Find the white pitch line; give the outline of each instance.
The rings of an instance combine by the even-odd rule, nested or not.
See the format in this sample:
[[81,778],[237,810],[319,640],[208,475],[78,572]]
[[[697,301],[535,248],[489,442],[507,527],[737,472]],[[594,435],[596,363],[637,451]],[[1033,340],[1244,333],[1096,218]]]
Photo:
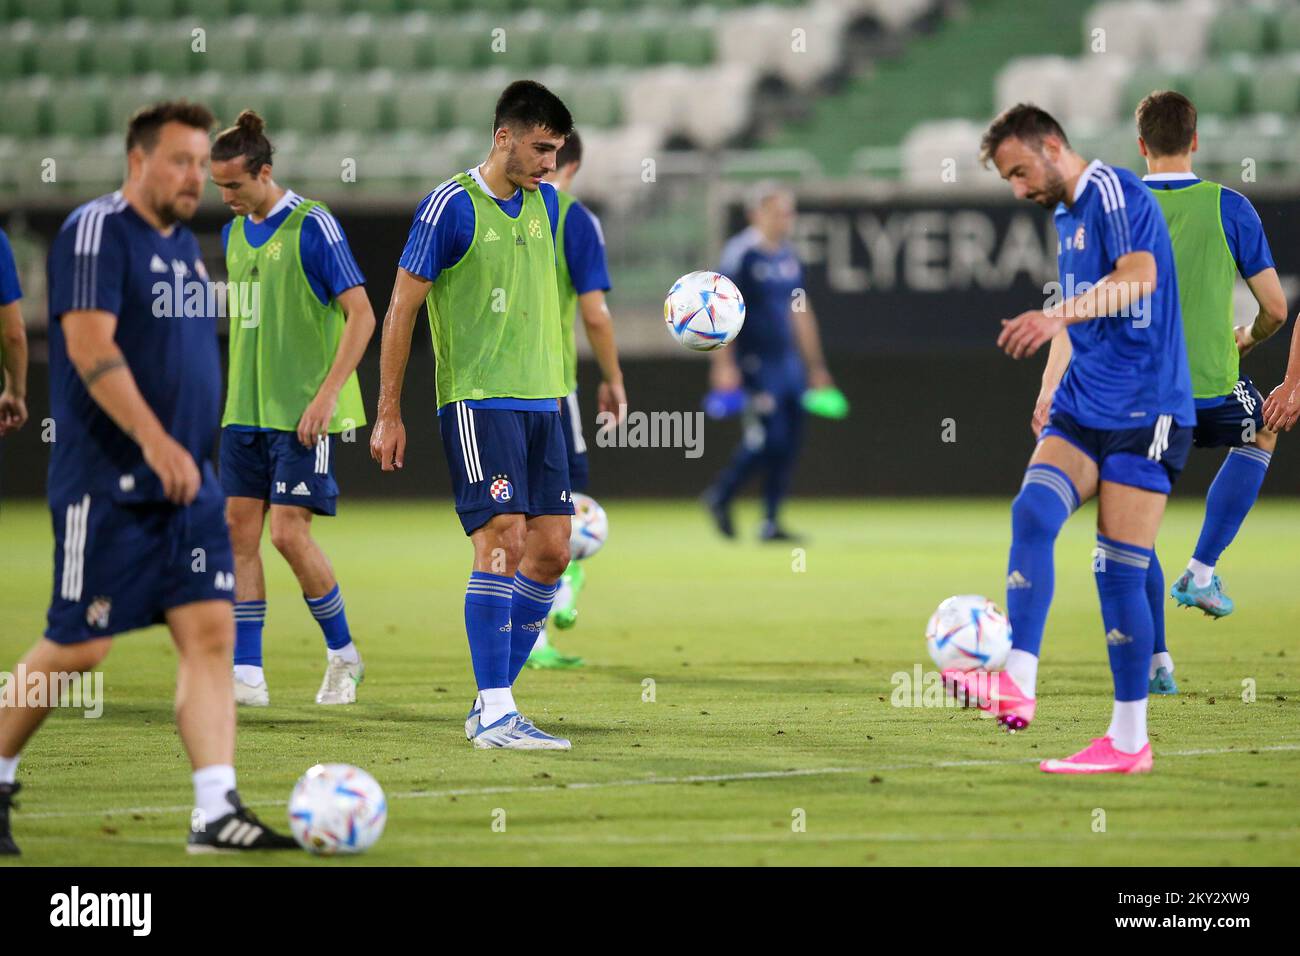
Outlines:
[[[515,793],[559,793],[568,790],[585,790],[727,782],[738,782],[834,775],[851,775],[919,769],[927,770],[989,766],[1011,766],[1040,763],[1041,757],[1010,760],[958,760],[927,763],[904,763],[862,767],[830,767],[665,777],[646,777],[608,781],[585,781],[537,785],[504,785],[487,787],[397,792],[388,794],[389,799],[424,799],[446,797],[481,796]],[[189,814],[193,808],[188,805],[139,807],[21,813],[21,819],[29,820],[124,815]],[[1253,747],[1215,748],[1160,752],[1162,758],[1300,751],[1300,743]],[[284,807],[284,801],[262,800],[246,802],[249,807]]]

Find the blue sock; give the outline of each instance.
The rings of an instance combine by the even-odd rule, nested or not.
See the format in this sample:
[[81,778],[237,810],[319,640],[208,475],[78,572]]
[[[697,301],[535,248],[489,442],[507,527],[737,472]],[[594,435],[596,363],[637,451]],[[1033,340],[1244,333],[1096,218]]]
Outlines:
[[1099,534],[1095,573],[1115,690],[1115,699],[1119,701],[1143,700],[1148,696],[1149,670],[1154,645],[1154,626],[1147,591],[1147,582],[1154,551],[1113,540]]
[[476,683],[479,690],[508,688],[511,657],[511,607],[513,592],[511,577],[475,571],[470,576],[465,599],[465,622]]
[[304,595],[304,600],[322,630],[328,649],[336,651],[347,646],[352,640],[346,618],[344,603],[339,586],[337,582],[332,590],[320,598],[309,598]]
[[234,614],[236,625],[236,637],[234,655],[234,664],[262,667],[263,663],[262,650],[262,638],[266,608],[266,601],[237,601],[234,606]]
[[509,675],[509,684],[513,684],[522,670],[541,631],[545,624],[557,590],[558,584],[547,585],[531,580],[518,571],[513,580],[513,589],[510,615],[512,624]]
[[1237,533],[1247,514],[1256,501],[1271,459],[1271,453],[1253,446],[1244,446],[1230,450],[1207,494],[1205,519],[1193,557],[1205,565],[1214,566]]
[[1079,504],[1077,493],[1065,472],[1050,465],[1034,464],[1027,469],[1020,492],[1012,504],[1012,543],[1009,556],[1006,599],[1014,648],[1038,656],[1044,629],[1054,590],[1054,544],[1061,527]]
[[1165,629],[1165,610],[1164,603],[1166,598],[1165,585],[1162,568],[1155,552],[1152,551],[1146,582],[1146,592],[1152,615],[1154,632],[1154,641],[1153,654],[1167,652]]

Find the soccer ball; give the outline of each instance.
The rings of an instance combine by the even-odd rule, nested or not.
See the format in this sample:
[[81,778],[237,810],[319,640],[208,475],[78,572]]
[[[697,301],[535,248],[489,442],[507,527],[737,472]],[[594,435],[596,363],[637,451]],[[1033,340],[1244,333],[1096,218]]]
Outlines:
[[664,318],[669,331],[684,347],[698,351],[710,351],[725,346],[735,338],[744,324],[745,306],[742,296],[732,281],[719,273],[707,271],[697,271],[679,278],[669,291],[664,304]]
[[1011,648],[1011,628],[1007,617],[997,605],[981,595],[958,595],[944,600],[930,618],[926,631],[927,644],[930,655],[941,670],[955,669],[964,671],[979,668],[992,671],[1002,669]]
[[377,781],[364,770],[345,764],[316,764],[302,776],[294,787],[289,804],[290,827],[295,838],[305,850],[318,855],[355,854],[365,851],[379,840],[386,822],[386,796]]
[[605,511],[595,500],[585,494],[574,492],[572,496],[575,512],[571,527],[570,547],[572,560],[580,560],[591,557],[601,549],[608,535],[608,523]]

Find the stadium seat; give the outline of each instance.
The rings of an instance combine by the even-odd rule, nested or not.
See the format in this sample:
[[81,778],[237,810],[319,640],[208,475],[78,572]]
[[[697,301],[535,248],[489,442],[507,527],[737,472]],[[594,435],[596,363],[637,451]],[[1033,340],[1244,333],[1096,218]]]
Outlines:
[[66,15],[63,2],[59,0],[10,0],[11,9],[15,19],[28,18],[43,23],[51,23],[59,21]]
[[1126,121],[1141,100],[1152,92],[1160,90],[1177,90],[1186,93],[1186,83],[1183,76],[1173,71],[1153,66],[1143,66],[1134,70],[1124,85],[1121,99],[1120,118]]
[[1210,30],[1211,49],[1218,53],[1235,52],[1258,54],[1266,48],[1270,25],[1270,15],[1258,7],[1232,7],[1226,9],[1212,22]]
[[374,84],[369,84],[356,77],[346,79],[339,87],[334,99],[335,126],[339,129],[362,133],[368,133],[392,128],[394,92]]
[[607,127],[617,125],[621,120],[621,88],[614,83],[579,83],[565,100],[574,117],[575,123],[581,127]]
[[180,0],[122,0],[124,8],[123,12],[127,16],[139,17],[154,22],[173,18],[183,12]]
[[445,26],[439,25],[434,28],[429,49],[432,53],[433,65],[441,69],[468,70],[488,65],[491,54],[491,27],[484,20],[468,25]]
[[90,70],[107,78],[133,75],[143,70],[143,60],[142,56],[143,38],[138,30],[104,28],[95,42],[89,45],[89,61],[87,65]]
[[49,124],[52,132],[82,138],[97,136],[106,130],[106,103],[102,85],[94,82],[86,83],[79,82],[62,86],[54,90],[48,100]]
[[680,63],[692,66],[702,66],[713,62],[715,58],[715,46],[713,29],[708,24],[684,24],[672,30],[665,40],[663,61],[670,63]]
[[646,66],[658,61],[660,57],[660,37],[653,27],[644,26],[638,23],[620,23],[613,21],[605,34],[605,62],[612,66],[634,68]]
[[311,69],[316,63],[316,47],[317,35],[300,24],[273,26],[257,32],[255,43],[260,68],[288,74],[300,74]]
[[281,99],[281,126],[306,134],[326,132],[334,128],[333,120],[334,102],[339,95],[337,90],[313,83],[309,85],[282,90]]
[[17,78],[27,74],[29,67],[29,50],[30,44],[27,40],[13,36],[11,32],[7,31],[0,35],[0,80],[8,80]]
[[232,123],[242,109],[254,109],[264,118],[272,135],[281,127],[283,118],[282,99],[288,86],[287,77],[275,74],[260,74],[230,84],[224,88],[214,102],[219,103],[218,110],[223,122]]
[[355,5],[346,0],[297,0],[298,12],[307,15],[322,17],[338,18],[353,9]]
[[1243,74],[1234,64],[1219,61],[1210,61],[1201,65],[1188,76],[1185,91],[1196,106],[1199,114],[1234,115],[1242,110]]
[[206,40],[207,52],[198,68],[214,69],[224,72],[241,74],[258,68],[258,42],[255,30],[243,28],[237,21],[219,21],[208,29]]
[[1280,60],[1268,61],[1253,68],[1248,74],[1247,89],[1250,111],[1257,113],[1275,113],[1293,115],[1300,111],[1300,61],[1295,58],[1288,58]]
[[122,6],[119,0],[75,0],[76,15],[87,17],[98,22],[111,22],[122,14]]
[[[377,15],[386,15],[396,13],[406,5],[398,0],[353,0],[353,5],[356,10]],[[411,6],[434,11],[444,11],[452,8],[447,0],[424,0],[416,4],[411,4]]]
[[432,64],[431,31],[423,24],[416,26],[403,23],[392,25],[386,24],[378,26],[372,37],[372,65],[377,68],[389,69],[398,74],[409,73],[426,68]]
[[490,83],[486,78],[481,82],[474,82],[462,85],[454,90],[451,97],[451,115],[452,125],[456,127],[488,130],[491,124],[496,101],[506,83],[499,80]]
[[47,106],[48,84],[39,80],[31,84],[7,84],[0,92],[0,109],[4,117],[4,129],[7,134],[29,139],[44,132]]
[[1277,23],[1277,46],[1280,51],[1300,51],[1300,6],[1289,6],[1280,13]]
[[318,43],[318,62],[321,67],[344,73],[357,72],[368,66],[371,61],[371,53],[372,33],[368,23],[363,22],[355,25],[349,24],[345,30],[331,29],[321,31]]
[[207,58],[220,56],[219,50],[215,51],[208,45],[208,52],[200,53],[193,50],[194,38],[192,33],[193,27],[184,22],[174,27],[152,28],[141,52],[142,62],[149,70],[172,76],[184,76],[207,64]]
[[86,44],[83,38],[68,35],[67,31],[53,30],[47,33],[38,34],[32,45],[31,54],[31,64],[34,72],[55,78],[74,77],[81,75],[84,69],[83,51]]
[[549,31],[543,36],[541,58],[543,62],[549,65],[579,69],[602,62],[604,54],[604,33],[597,25],[578,23],[567,29]]

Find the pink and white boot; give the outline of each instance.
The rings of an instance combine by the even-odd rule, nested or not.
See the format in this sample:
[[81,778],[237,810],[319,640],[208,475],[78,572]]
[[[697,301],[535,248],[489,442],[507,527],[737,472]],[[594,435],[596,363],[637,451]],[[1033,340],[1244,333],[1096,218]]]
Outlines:
[[1127,753],[1117,750],[1111,737],[1094,738],[1088,747],[1066,758],[1046,760],[1040,763],[1040,770],[1049,773],[1072,774],[1086,774],[1109,773],[1131,774],[1150,772],[1153,764],[1152,750],[1149,741],[1137,753]]
[[962,706],[976,706],[992,715],[1005,730],[1014,733],[1027,727],[1033,720],[1036,708],[1036,698],[1025,695],[1008,671],[989,671],[978,669],[966,671],[951,669],[942,672],[945,688]]

